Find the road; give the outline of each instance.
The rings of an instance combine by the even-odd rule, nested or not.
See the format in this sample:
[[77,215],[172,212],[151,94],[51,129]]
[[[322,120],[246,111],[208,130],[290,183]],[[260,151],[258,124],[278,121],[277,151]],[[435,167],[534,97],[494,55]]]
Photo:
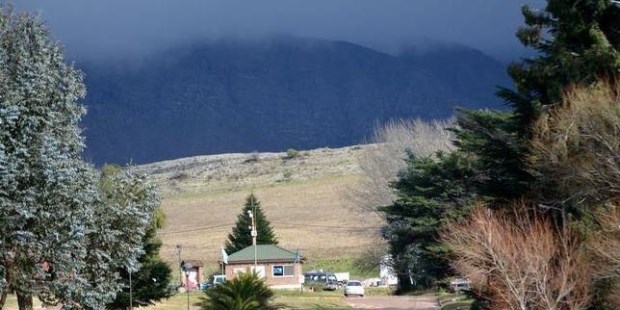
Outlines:
[[437,302],[437,298],[433,296],[368,296],[366,297],[348,297],[344,299],[353,309],[365,309],[388,310],[406,309],[415,310],[435,310],[440,308]]

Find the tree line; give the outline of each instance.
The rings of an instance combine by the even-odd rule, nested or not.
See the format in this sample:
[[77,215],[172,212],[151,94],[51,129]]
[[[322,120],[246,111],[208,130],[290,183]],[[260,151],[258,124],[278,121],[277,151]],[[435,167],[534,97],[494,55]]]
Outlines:
[[617,296],[620,288],[618,250],[620,220],[617,209],[620,198],[620,102],[618,80],[620,65],[620,7],[610,0],[548,0],[544,9],[536,10],[524,5],[522,12],[526,23],[517,32],[518,40],[538,53],[508,66],[508,71],[513,81],[513,88],[500,88],[497,93],[510,107],[509,111],[459,110],[451,129],[453,133],[452,148],[443,149],[430,155],[413,151],[407,153],[405,165],[391,185],[397,198],[380,208],[388,221],[381,234],[388,240],[403,290],[434,286],[452,275],[469,276],[477,298],[488,308],[535,309],[617,309],[620,305]]

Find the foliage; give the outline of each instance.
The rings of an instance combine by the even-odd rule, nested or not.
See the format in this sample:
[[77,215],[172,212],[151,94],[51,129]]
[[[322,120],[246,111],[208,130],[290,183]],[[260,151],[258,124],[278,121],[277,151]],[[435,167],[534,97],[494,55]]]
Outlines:
[[[17,294],[20,309],[31,309],[33,294],[46,303],[62,303],[64,309],[102,309],[106,303],[111,301],[120,287],[117,270],[123,266],[135,267],[138,256],[142,254],[141,240],[158,201],[150,200],[155,188],[145,184],[144,177],[128,172],[115,179],[118,184],[110,199],[98,188],[99,180],[94,170],[80,159],[83,143],[78,123],[86,110],[76,102],[85,94],[81,72],[65,63],[59,45],[49,40],[49,32],[39,20],[27,14],[17,14],[0,7],[0,255],[0,263],[3,273],[0,304],[4,302],[6,294],[10,291]],[[141,191],[129,191],[140,187]]]
[[389,204],[397,197],[390,185],[396,178],[398,172],[407,166],[405,160],[407,151],[413,153],[420,157],[433,156],[438,151],[451,151],[454,147],[451,141],[455,136],[446,128],[452,125],[452,121],[435,121],[429,122],[419,119],[410,120],[393,120],[375,129],[369,142],[374,144],[361,153],[359,160],[359,164],[362,171],[362,178],[359,183],[349,190],[346,198],[354,207],[361,207],[371,211],[376,211],[376,206]]
[[84,113],[84,108],[76,104],[76,100],[84,96],[84,88],[80,72],[64,63],[60,47],[48,40],[48,32],[40,21],[26,15],[16,15],[0,7],[0,220],[0,263],[3,267],[5,288],[2,292],[15,291],[20,298],[20,306],[29,307],[28,302],[34,292],[62,291],[67,297],[75,293],[80,284],[66,281],[32,281],[47,277],[40,262],[53,262],[56,277],[67,279],[78,262],[83,262],[87,252],[83,242],[93,215],[92,205],[96,202],[94,179],[89,167],[80,161],[79,156],[84,145],[77,124]]
[[246,202],[242,211],[238,216],[236,224],[233,228],[232,232],[228,235],[228,239],[225,245],[225,251],[229,254],[239,251],[247,247],[252,245],[251,229],[252,221],[248,212],[251,211],[255,219],[257,234],[257,244],[272,244],[277,245],[278,243],[270,223],[266,218],[263,213],[260,203],[254,194],[250,194],[246,199]]
[[[157,230],[163,228],[165,221],[165,215],[161,209],[157,208],[152,217],[144,235],[141,241],[144,253],[138,259],[139,269],[132,272],[132,278],[131,285],[132,289],[133,305],[138,306],[146,306],[162,299],[170,297],[171,293],[169,287],[171,271],[169,266],[160,259],[159,253],[162,243],[157,237]],[[117,166],[111,165],[107,165],[102,168],[100,183],[101,189],[108,204],[115,200],[121,199],[120,195],[115,195],[116,187],[120,184],[116,178],[124,172]],[[122,268],[118,270],[123,286],[123,290],[117,293],[115,300],[106,306],[108,309],[124,309],[130,306],[129,297],[129,274],[127,268]],[[146,184],[137,184],[137,187],[121,189],[126,194],[132,193],[136,194],[142,191],[147,191],[148,195],[140,196],[136,196],[146,200],[141,203],[158,203],[158,198],[156,192],[150,191]]]
[[546,189],[539,192],[539,200],[550,206],[581,206],[587,208],[594,204],[600,204],[620,195],[620,86],[603,84],[572,89],[567,92],[561,105],[543,117],[535,124],[530,155],[528,161],[530,169],[537,181],[536,187]]
[[398,191],[399,197],[392,205],[380,208],[386,215],[387,225],[383,230],[383,236],[389,241],[390,251],[394,256],[395,269],[399,277],[401,288],[405,289],[411,285],[426,287],[433,285],[434,281],[444,276],[449,272],[445,255],[446,250],[439,240],[439,229],[445,221],[459,218],[467,213],[471,204],[476,197],[472,194],[475,181],[472,177],[476,171],[475,162],[465,154],[458,152],[446,154],[439,152],[435,158],[410,155],[407,169],[401,173],[398,182],[394,183],[394,188]]
[[239,273],[236,278],[229,280],[206,291],[206,298],[202,298],[201,309],[210,310],[262,310],[279,309],[283,307],[272,303],[274,294],[267,286],[263,280],[259,278],[257,274],[253,272]]
[[286,152],[286,159],[291,159],[299,157],[300,155],[299,151],[295,149],[289,148]]
[[[589,305],[593,269],[579,239],[574,236],[574,232],[567,228],[555,228],[552,222],[538,211],[522,203],[514,205],[512,211],[501,210],[493,211],[483,206],[478,206],[467,220],[454,222],[446,227],[442,234],[444,240],[450,247],[455,257],[452,266],[461,274],[470,278],[472,287],[488,299],[492,309],[586,309]],[[533,210],[528,212],[523,209]]]
[[517,36],[524,46],[532,48],[538,52],[537,56],[512,64],[509,68],[509,73],[515,84],[516,90],[501,89],[499,95],[514,107],[516,131],[522,134],[530,133],[531,125],[538,117],[544,108],[561,101],[566,87],[576,84],[581,85],[588,85],[600,79],[614,80],[617,76],[620,65],[620,56],[617,50],[620,46],[620,34],[616,31],[620,26],[620,10],[611,0],[548,0],[544,11],[537,11],[526,6],[522,7],[526,25],[519,29]]
[[[449,157],[467,159],[470,168],[464,174],[446,164],[440,157],[433,162],[424,159],[410,160],[408,170],[417,174],[402,174],[394,186],[399,197],[395,203],[385,208],[388,224],[385,235],[390,242],[392,255],[401,260],[400,275],[412,270],[425,277],[446,275],[445,262],[429,267],[427,262],[445,249],[438,239],[437,228],[448,219],[467,214],[466,210],[476,199],[488,202],[490,207],[501,209],[513,205],[513,201],[524,199],[552,211],[545,213],[562,226],[569,223],[569,217],[555,210],[565,210],[577,201],[583,206],[596,204],[616,194],[607,191],[615,181],[614,171],[619,167],[614,155],[617,140],[613,137],[616,102],[609,105],[605,115],[586,108],[564,112],[556,112],[568,87],[594,85],[600,79],[615,81],[620,67],[620,60],[617,50],[620,45],[620,9],[608,0],[548,0],[545,10],[536,11],[524,6],[525,25],[517,34],[523,44],[536,50],[538,54],[510,66],[509,73],[514,82],[514,89],[501,88],[498,93],[513,109],[509,112],[477,111],[460,111],[456,123],[456,149]],[[583,136],[581,131],[588,132],[587,128],[606,131],[604,140],[613,144],[607,149],[596,134]],[[536,125],[538,121],[551,120],[565,114],[565,121]],[[602,161],[590,160],[594,152],[605,156]],[[567,130],[568,144],[562,146],[562,130]],[[597,106],[589,97],[582,106]],[[570,115],[582,112],[582,119],[572,119]],[[450,200],[446,200],[444,190],[452,192]],[[570,127],[573,121],[582,121],[582,125]],[[554,153],[563,148],[569,153]],[[592,146],[593,152],[586,151]]]
[[595,307],[602,309],[605,303],[611,310],[620,306],[620,300],[610,298],[617,294],[619,281],[618,272],[620,265],[614,264],[613,251],[620,250],[617,245],[619,236],[615,231],[617,220],[613,213],[608,214],[610,206],[617,202],[620,195],[620,103],[617,84],[600,83],[589,87],[579,87],[571,89],[566,93],[563,101],[552,111],[544,114],[535,125],[528,162],[530,171],[536,178],[534,185],[538,190],[533,192],[540,206],[552,210],[558,210],[562,220],[579,219],[578,225],[582,235],[587,236],[585,246],[594,248],[593,256],[600,259],[593,263],[597,270],[593,290]]
[[144,254],[143,238],[146,234],[155,211],[159,206],[159,197],[155,186],[146,180],[145,176],[134,173],[130,168],[114,174],[104,174],[100,177],[99,202],[95,207],[94,214],[95,221],[86,241],[88,252],[86,259],[89,263],[80,271],[89,283],[93,283],[93,287],[83,292],[82,299],[88,299],[92,293],[106,296],[106,300],[93,306],[89,305],[85,308],[101,309],[115,298],[117,292],[121,290],[124,285],[119,279],[121,270],[129,269],[136,273],[140,266],[138,259]]

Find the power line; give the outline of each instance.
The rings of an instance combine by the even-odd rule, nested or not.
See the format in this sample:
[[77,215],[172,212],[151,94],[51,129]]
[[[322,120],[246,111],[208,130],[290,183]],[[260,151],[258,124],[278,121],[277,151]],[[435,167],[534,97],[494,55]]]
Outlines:
[[168,235],[173,234],[184,233],[200,231],[215,229],[226,227],[230,227],[235,224],[233,223],[229,223],[231,224],[224,224],[213,226],[208,226],[193,228],[191,229],[174,231],[164,232],[159,233],[159,235]]
[[[379,229],[383,227],[379,226],[340,226],[330,225],[308,224],[302,223],[280,222],[275,222],[271,221],[271,223],[285,226],[304,227],[328,228],[331,229],[354,230],[364,230]],[[213,226],[206,226],[189,229],[183,230],[174,231],[162,232],[158,235],[166,235],[195,232],[210,230],[227,227],[233,227],[234,223],[224,224]]]
[[365,229],[363,230],[370,229],[379,229],[383,227],[381,226],[339,226],[327,225],[309,224],[301,223],[279,222],[275,222],[271,221],[271,223],[282,225],[296,226],[307,227],[330,228],[337,229]]

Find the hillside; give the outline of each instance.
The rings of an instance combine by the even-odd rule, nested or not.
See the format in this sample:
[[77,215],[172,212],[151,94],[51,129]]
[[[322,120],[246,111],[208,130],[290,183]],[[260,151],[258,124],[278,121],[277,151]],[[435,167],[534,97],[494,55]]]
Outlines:
[[189,44],[138,59],[127,59],[97,63],[77,63],[85,73],[88,92],[86,102],[89,112],[85,118],[86,158],[96,163],[115,162],[145,163],[204,154],[262,151],[282,151],[289,148],[308,149],[323,147],[339,147],[358,143],[370,134],[375,125],[392,118],[441,118],[450,116],[455,106],[474,108],[502,106],[494,94],[497,85],[508,85],[504,65],[477,50],[461,46],[442,46],[424,51],[412,49],[396,56],[346,42],[283,37],[259,41],[220,40]]
[[254,192],[261,202],[263,210],[273,226],[281,245],[290,249],[298,249],[311,261],[355,256],[380,243],[377,238],[382,219],[376,214],[366,212],[350,204],[346,198],[346,191],[356,184],[360,177],[358,158],[372,144],[334,149],[325,148],[301,152],[294,158],[288,158],[286,153],[257,153],[202,156],[137,166],[136,169],[149,174],[160,187],[163,195],[163,207],[167,216],[167,227],[159,232],[164,244],[159,254],[174,266],[178,263],[174,248],[178,244],[183,246],[182,258],[204,260],[212,269],[216,266],[221,247],[235,222],[247,195]]

